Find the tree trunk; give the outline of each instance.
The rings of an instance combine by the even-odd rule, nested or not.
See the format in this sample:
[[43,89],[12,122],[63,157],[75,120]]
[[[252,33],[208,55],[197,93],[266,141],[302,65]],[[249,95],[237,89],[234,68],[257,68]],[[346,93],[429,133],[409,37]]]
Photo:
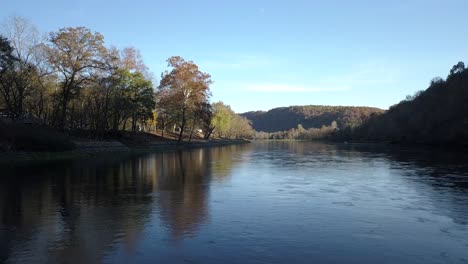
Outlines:
[[60,120],[59,129],[63,130],[61,131],[65,130],[66,124],[66,114],[68,102],[72,84],[74,79],[74,75],[70,78],[72,79],[68,82],[65,82],[62,88],[63,95],[62,102],[61,101],[62,105]]
[[184,108],[182,112],[182,123],[180,129],[180,131],[178,140],[179,144],[181,142],[183,138],[183,134],[185,129],[186,123],[186,113],[185,115],[186,109]]
[[194,122],[192,122],[191,132],[190,133],[189,142],[191,142],[194,130],[194,125],[195,127]]
[[123,124],[123,129],[121,129],[125,131],[126,130],[127,122],[128,118],[125,118]]
[[209,140],[210,137],[215,128],[216,127],[211,127],[213,128],[209,128],[205,133],[204,139],[207,140]]
[[165,124],[164,120],[163,123],[161,125],[161,137],[164,137]]
[[132,132],[135,133],[137,129],[136,126],[136,120],[135,116],[137,115],[133,115],[132,118]]
[[60,120],[59,129],[61,129],[63,131],[65,129],[65,125],[67,105],[67,97],[64,93],[64,96],[62,102],[62,106]]

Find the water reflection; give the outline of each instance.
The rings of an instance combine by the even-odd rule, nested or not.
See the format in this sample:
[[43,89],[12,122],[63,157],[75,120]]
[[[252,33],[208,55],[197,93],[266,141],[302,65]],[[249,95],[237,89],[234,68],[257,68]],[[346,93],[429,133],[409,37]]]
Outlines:
[[[156,154],[131,158],[103,157],[99,159],[4,167],[0,179],[0,262],[49,263],[152,262],[157,258],[173,263],[197,262],[206,263],[262,263],[287,262],[308,263],[313,260],[319,263],[341,262],[354,263],[432,263],[442,262],[464,263],[468,243],[468,154],[430,149],[346,144],[324,144],[305,142],[263,142],[249,145]],[[385,252],[387,259],[377,252]]]
[[[354,172],[371,175],[383,169],[388,173],[391,179],[384,188],[366,187],[367,191],[374,188],[376,196],[384,197],[386,195],[395,200],[401,199],[402,186],[411,188],[409,192],[414,192],[414,197],[427,199],[435,209],[437,213],[450,218],[455,224],[468,225],[468,153],[462,150],[445,150],[440,148],[415,146],[399,146],[372,144],[326,144],[310,142],[268,142],[261,145],[262,152],[256,152],[256,160],[268,159],[280,169],[296,167],[302,168],[307,167],[316,167],[315,171],[320,171],[320,168],[326,167],[327,172],[331,173],[335,170],[348,170],[350,174]],[[415,205],[407,207],[408,211],[421,209],[421,199],[416,199]],[[335,185],[344,185],[353,183],[346,183],[347,179],[340,179],[341,183]],[[418,221],[431,220],[418,217]],[[287,152],[281,151],[287,148]]]
[[152,201],[145,195],[152,190],[145,184],[148,175],[140,174],[141,160],[133,160],[122,163],[104,167],[99,164],[89,166],[79,162],[57,167],[51,170],[39,167],[20,169],[21,173],[14,178],[10,177],[5,178],[0,186],[0,193],[5,196],[0,198],[2,202],[2,219],[1,242],[6,243],[1,248],[9,251],[2,252],[2,258],[18,259],[22,262],[38,261],[43,262],[49,261],[56,262],[71,258],[74,262],[89,263],[99,262],[105,252],[112,249],[112,242],[122,239],[130,248],[140,234],[147,215],[149,211],[148,204]]
[[202,150],[198,150],[190,152],[181,152],[165,154],[155,159],[154,169],[154,185],[159,192],[156,197],[158,207],[160,208],[160,216],[166,226],[170,228],[172,235],[175,239],[181,239],[185,234],[189,234],[196,231],[198,226],[207,220],[208,216],[208,209],[206,204],[210,179],[211,175],[209,163],[211,158],[207,152]]
[[184,235],[194,233],[200,224],[208,220],[207,199],[212,168],[210,164],[214,156],[224,161],[222,169],[214,166],[212,170],[221,171],[220,175],[229,175],[232,154],[241,150],[241,145],[221,148],[157,154],[125,160],[103,158],[99,159],[40,165],[22,165],[4,168],[0,183],[0,262],[11,260],[22,262],[62,262],[66,260],[75,263],[97,263],[102,261],[106,254],[123,245],[126,251],[134,251],[137,243],[141,238],[143,229],[151,217],[152,212],[156,211],[173,239],[181,239]]

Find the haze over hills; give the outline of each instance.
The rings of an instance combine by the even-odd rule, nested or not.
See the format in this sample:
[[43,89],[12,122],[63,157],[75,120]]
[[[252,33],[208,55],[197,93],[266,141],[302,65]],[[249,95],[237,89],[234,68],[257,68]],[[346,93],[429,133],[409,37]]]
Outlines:
[[295,106],[274,108],[268,111],[252,111],[241,114],[252,122],[252,126],[256,131],[271,132],[284,131],[295,128],[299,125],[306,129],[313,128],[320,128],[323,126],[330,126],[335,120],[338,128],[353,127],[361,124],[373,114],[380,114],[385,111],[381,109],[372,107],[332,106],[311,105],[305,106]]

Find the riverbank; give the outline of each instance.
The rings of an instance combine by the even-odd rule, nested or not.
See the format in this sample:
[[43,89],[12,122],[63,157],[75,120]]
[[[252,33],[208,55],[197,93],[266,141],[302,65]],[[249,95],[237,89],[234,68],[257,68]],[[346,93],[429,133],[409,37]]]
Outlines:
[[104,155],[111,155],[126,156],[175,151],[202,148],[217,147],[250,143],[250,141],[242,139],[213,139],[211,140],[200,140],[189,142],[164,141],[160,142],[149,142],[145,144],[132,145],[124,144],[119,141],[75,141],[76,149],[70,151],[56,152],[0,152],[0,164],[3,164],[12,162],[16,163],[21,162],[34,162],[55,161],[77,159],[98,157]]

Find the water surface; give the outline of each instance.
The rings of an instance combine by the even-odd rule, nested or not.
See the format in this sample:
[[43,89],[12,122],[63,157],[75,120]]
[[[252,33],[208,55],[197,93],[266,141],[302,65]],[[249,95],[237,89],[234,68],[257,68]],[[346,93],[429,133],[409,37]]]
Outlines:
[[363,145],[334,145],[299,142],[266,142],[247,145],[148,155],[134,158],[101,157],[96,159],[31,165],[2,165],[0,181],[0,262],[11,263],[425,263],[468,263],[468,158],[463,152],[447,152],[433,149],[393,148]]

